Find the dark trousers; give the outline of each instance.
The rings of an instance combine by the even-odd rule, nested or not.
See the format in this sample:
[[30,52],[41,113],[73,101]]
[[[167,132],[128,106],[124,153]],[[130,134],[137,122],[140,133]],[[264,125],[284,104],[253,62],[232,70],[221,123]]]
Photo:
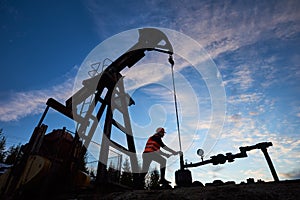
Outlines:
[[165,179],[165,175],[166,165],[167,160],[160,154],[157,152],[151,152],[149,153],[143,153],[142,157],[143,159],[142,171],[141,173],[143,178],[145,178],[145,177],[148,172],[151,162],[154,161],[160,164],[160,177],[161,179]]

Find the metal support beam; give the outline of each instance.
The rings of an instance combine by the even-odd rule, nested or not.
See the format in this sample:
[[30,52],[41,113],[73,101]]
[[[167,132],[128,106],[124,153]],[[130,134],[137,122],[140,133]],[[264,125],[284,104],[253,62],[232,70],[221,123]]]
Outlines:
[[279,182],[279,179],[273,164],[267,150],[267,148],[263,148],[261,149],[264,155],[269,167],[271,172],[274,179],[274,181]]

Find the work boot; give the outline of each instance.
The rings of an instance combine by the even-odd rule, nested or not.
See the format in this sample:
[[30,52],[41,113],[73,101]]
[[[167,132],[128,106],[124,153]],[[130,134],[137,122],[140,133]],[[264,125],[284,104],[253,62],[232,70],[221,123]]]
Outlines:
[[159,180],[159,184],[170,184],[172,182],[169,181],[164,178]]

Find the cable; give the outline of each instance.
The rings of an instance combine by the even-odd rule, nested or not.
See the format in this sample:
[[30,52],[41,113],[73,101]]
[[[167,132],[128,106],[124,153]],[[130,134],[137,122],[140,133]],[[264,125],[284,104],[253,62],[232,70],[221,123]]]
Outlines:
[[169,62],[171,65],[172,77],[173,89],[174,99],[175,109],[176,115],[177,127],[179,142],[180,151],[182,152],[181,139],[180,129],[179,122],[178,111],[177,104],[176,91],[175,87],[174,74],[174,61],[172,57],[172,55],[170,55],[169,58]]

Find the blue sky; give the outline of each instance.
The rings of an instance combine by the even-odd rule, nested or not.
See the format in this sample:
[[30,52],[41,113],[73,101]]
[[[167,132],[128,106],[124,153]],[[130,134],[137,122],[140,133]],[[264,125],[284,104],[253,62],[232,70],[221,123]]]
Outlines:
[[[230,152],[237,153],[239,146],[251,145],[268,140],[274,144],[269,151],[280,179],[300,178],[299,160],[300,140],[299,132],[300,122],[300,69],[299,65],[300,19],[299,9],[300,3],[295,1],[132,1],[87,1],[0,1],[0,71],[1,75],[0,96],[0,126],[4,131],[9,145],[27,142],[43,111],[47,99],[51,97],[63,102],[71,96],[74,83],[78,71],[92,50],[105,40],[122,32],[143,27],[159,27],[185,34],[203,47],[202,51],[211,58],[210,64],[216,67],[220,74],[226,95],[226,113],[222,129],[215,139],[216,144],[204,150],[210,153],[206,158],[214,154]],[[152,73],[146,63],[142,66],[126,72],[126,76],[136,81],[135,90],[131,90],[135,101],[143,101],[142,105],[137,103],[131,109],[134,132],[137,136],[137,145],[139,150],[143,147],[145,138],[151,134],[159,121],[158,114],[165,124],[169,134],[165,138],[166,142],[178,149],[172,94],[169,88],[157,88],[153,85],[138,82],[134,77],[138,74],[140,80]],[[200,92],[193,98],[200,99],[195,106],[200,108],[201,113],[195,133],[191,135],[189,131],[195,122],[192,115],[188,115],[194,109],[189,104],[191,96],[181,90],[181,81],[176,81],[180,103],[181,124],[185,154],[189,162],[196,162],[195,149],[207,145],[204,138],[208,137],[211,129],[210,112],[212,108],[210,97],[211,93],[207,87],[204,77],[193,76],[182,60],[175,60],[178,71],[184,77],[191,80],[193,88]],[[215,179],[242,181],[250,177],[257,179],[273,180],[261,152],[257,150],[249,153],[249,157],[228,164],[217,166],[209,165],[192,169],[193,178],[207,183]],[[169,179],[174,179],[174,171],[179,168],[175,157],[172,157],[167,175]],[[64,121],[52,112],[47,120],[55,125],[57,120]],[[149,82],[157,82],[161,84],[161,80],[148,79]],[[161,62],[168,59],[161,55]],[[165,93],[169,95],[152,95]],[[170,72],[162,71],[165,75]],[[147,94],[149,98],[142,98]]]

